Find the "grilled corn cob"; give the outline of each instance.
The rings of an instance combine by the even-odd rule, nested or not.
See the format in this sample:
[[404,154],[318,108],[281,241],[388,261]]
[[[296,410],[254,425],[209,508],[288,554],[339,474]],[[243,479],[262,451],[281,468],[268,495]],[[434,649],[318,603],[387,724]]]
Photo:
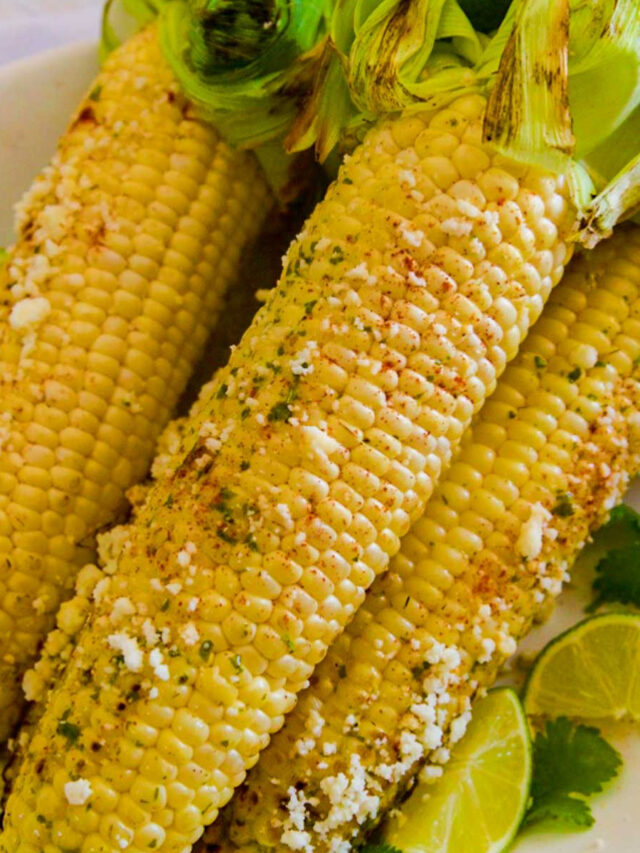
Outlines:
[[563,179],[492,157],[481,143],[484,98],[460,98],[447,110],[397,119],[371,130],[290,250],[281,281],[223,370],[216,390],[183,432],[185,456],[175,471],[152,487],[133,524],[119,533],[119,551],[106,569],[110,577],[97,587],[94,610],[36,728],[6,808],[2,850],[186,850],[216,816],[278,728],[330,644],[358,608],[375,575],[386,569],[410,523],[421,515],[442,468],[565,268],[575,221]]
[[640,468],[640,230],[635,226],[618,230],[613,238],[572,264],[516,359],[465,437],[465,445],[392,562],[391,571],[375,582],[360,611],[319,667],[313,682],[209,835],[210,850],[346,851],[363,837],[398,798],[422,765],[427,778],[438,776],[450,746],[464,734],[472,698],[489,685],[518,640],[558,594],[573,558],[623,493],[629,479]]
[[231,150],[212,130],[195,119],[162,58],[154,26],[133,39],[110,57],[59,146],[57,155],[21,203],[18,220],[19,238],[0,274],[0,573],[0,680],[0,738],[6,737],[19,709],[18,683],[53,621],[58,604],[72,591],[75,573],[93,554],[95,530],[117,518],[125,506],[124,490],[145,475],[158,433],[166,422],[218,316],[223,292],[238,268],[240,256],[268,209],[268,189],[252,156]]

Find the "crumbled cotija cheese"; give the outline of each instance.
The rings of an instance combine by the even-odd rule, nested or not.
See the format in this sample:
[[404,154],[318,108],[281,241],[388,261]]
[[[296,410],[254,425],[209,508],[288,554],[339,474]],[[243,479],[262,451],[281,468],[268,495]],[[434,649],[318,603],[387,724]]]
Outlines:
[[15,330],[21,330],[35,326],[41,322],[51,311],[51,306],[49,301],[43,297],[33,297],[31,298],[26,298],[14,304],[9,317],[9,325]]
[[141,671],[143,660],[142,653],[135,638],[129,637],[125,632],[118,632],[108,636],[107,641],[111,648],[122,653],[126,668],[133,672]]
[[88,801],[92,794],[92,790],[90,782],[85,779],[81,778],[77,780],[68,782],[64,786],[64,791],[67,802],[71,805],[83,805]]

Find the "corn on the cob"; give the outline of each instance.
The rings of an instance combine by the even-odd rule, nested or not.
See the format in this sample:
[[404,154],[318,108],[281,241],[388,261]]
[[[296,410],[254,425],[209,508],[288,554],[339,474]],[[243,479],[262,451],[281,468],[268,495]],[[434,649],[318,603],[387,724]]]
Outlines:
[[424,513],[405,538],[388,574],[374,583],[360,611],[318,669],[311,686],[209,835],[210,849],[348,851],[400,796],[422,764],[428,777],[437,775],[450,747],[464,732],[473,696],[489,685],[519,639],[559,592],[572,559],[623,493],[629,478],[640,466],[640,228],[621,228],[611,240],[573,262],[540,319],[467,435],[462,451],[442,481]]
[[57,149],[57,155],[26,196],[18,213],[19,238],[0,274],[0,573],[0,681],[0,740],[7,735],[19,709],[19,681],[53,621],[58,604],[71,592],[76,571],[92,556],[95,530],[115,520],[125,507],[124,491],[146,473],[158,433],[166,422],[218,316],[223,292],[239,267],[240,256],[268,210],[269,191],[253,156],[230,149],[213,130],[195,119],[163,59],[154,26],[112,54]]
[[281,283],[232,356],[213,397],[203,405],[184,436],[186,456],[174,473],[158,482],[123,535],[107,581],[98,585],[94,611],[36,729],[7,805],[1,845],[5,851],[150,849],[185,851],[224,805],[288,712],[330,643],[359,606],[375,575],[386,568],[410,522],[420,516],[443,466],[561,274],[570,253],[566,241],[575,224],[562,179],[493,158],[481,145],[484,98],[472,96],[456,101],[449,110],[395,120],[371,131],[290,251]]

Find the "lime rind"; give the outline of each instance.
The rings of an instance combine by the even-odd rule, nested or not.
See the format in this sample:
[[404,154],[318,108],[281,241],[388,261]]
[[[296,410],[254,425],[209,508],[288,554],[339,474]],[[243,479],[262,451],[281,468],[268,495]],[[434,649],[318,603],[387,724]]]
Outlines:
[[[528,801],[532,767],[532,750],[527,719],[517,694],[510,688],[499,688],[489,692],[486,697],[475,705],[473,717],[466,735],[454,748],[443,777],[434,784],[420,783],[402,808],[405,820],[401,825],[390,824],[385,833],[385,841],[407,853],[500,853],[508,848],[516,835],[525,813]],[[494,803],[496,808],[486,808]]]
[[552,717],[563,716],[580,719],[640,719],[640,615],[626,612],[615,612],[598,615],[585,619],[551,640],[538,656],[525,684],[523,698],[524,711],[531,717],[547,716]]

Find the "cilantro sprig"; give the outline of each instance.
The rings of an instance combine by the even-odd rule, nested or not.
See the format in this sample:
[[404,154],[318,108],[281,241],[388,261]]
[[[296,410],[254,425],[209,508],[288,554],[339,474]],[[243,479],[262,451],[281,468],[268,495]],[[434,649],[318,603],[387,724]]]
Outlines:
[[602,736],[598,729],[583,725],[575,725],[564,716],[546,723],[545,729],[537,734],[533,744],[533,774],[531,788],[531,801],[522,826],[527,827],[551,820],[571,827],[585,829],[593,825],[594,819],[589,805],[585,798],[601,791],[606,783],[618,774],[622,765],[621,756]]
[[596,566],[596,577],[593,584],[595,597],[586,612],[593,612],[605,603],[618,603],[640,607],[640,572],[637,568],[640,564],[640,514],[627,505],[620,505],[612,511],[609,521],[602,529],[600,537],[604,538],[614,534],[616,540],[625,544],[610,549]]

